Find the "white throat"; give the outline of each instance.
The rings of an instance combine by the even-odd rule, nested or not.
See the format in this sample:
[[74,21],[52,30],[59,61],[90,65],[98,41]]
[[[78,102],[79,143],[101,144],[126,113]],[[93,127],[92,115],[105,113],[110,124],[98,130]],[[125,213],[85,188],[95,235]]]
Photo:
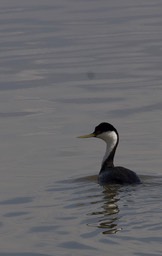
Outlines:
[[111,152],[114,148],[117,142],[118,138],[117,134],[115,133],[117,132],[111,131],[107,132],[105,132],[96,136],[96,137],[101,139],[105,141],[107,145],[106,147],[106,151],[102,162],[102,165],[106,159],[107,159]]

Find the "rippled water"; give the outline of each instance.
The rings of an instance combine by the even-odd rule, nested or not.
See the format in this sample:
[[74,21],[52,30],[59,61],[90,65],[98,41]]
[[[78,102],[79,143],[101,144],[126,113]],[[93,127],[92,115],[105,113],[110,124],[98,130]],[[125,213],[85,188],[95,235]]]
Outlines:
[[[158,1],[103,1],[75,1],[71,0],[55,1],[23,1],[0,1],[0,118],[0,167],[1,171],[0,186],[0,256],[31,256],[76,255],[80,256],[99,255],[132,255],[145,256],[162,255],[162,205],[161,201],[162,181],[161,155],[162,151],[161,129],[162,125],[162,35],[161,31],[162,19],[162,3]],[[109,121],[119,130],[120,142],[115,162],[137,172],[144,183],[137,186],[114,186],[102,187],[97,184],[97,177],[105,145],[96,139],[80,140],[75,137],[92,131],[102,121]]]

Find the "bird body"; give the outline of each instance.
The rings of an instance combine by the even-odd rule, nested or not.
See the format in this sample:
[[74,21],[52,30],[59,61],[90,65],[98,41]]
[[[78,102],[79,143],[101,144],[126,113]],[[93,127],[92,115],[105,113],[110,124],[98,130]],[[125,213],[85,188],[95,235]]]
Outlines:
[[115,127],[112,125],[108,123],[102,123],[97,126],[96,127],[93,133],[86,135],[78,137],[81,138],[86,138],[95,137],[104,140],[106,143],[106,150],[102,163],[101,168],[98,179],[100,184],[104,185],[105,184],[136,184],[141,182],[139,178],[136,173],[124,167],[118,166],[114,167],[114,158],[117,146],[118,146],[119,140],[119,135]]
[[106,184],[134,184],[141,183],[139,178],[135,172],[133,172],[133,171],[121,166],[117,166],[115,167],[108,167],[104,169],[101,169],[100,173],[99,174],[98,179],[99,183],[103,185]]

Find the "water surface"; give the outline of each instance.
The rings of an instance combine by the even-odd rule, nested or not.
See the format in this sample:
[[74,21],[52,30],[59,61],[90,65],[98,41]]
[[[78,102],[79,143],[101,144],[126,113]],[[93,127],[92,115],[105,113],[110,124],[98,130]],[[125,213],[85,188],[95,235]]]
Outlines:
[[[127,255],[150,256],[162,255],[162,224],[161,220],[162,208],[161,200],[162,180],[161,158],[162,146],[161,134],[162,120],[161,116],[162,106],[162,53],[161,49],[162,41],[161,27],[162,23],[162,3],[158,1],[86,1],[51,1],[14,1],[1,1],[0,6],[0,50],[0,166],[1,170],[0,187],[0,210],[1,214],[0,225],[0,256],[31,256],[76,255],[80,256],[97,255]],[[137,186],[109,186],[105,188],[98,185],[97,178],[105,148],[103,142],[95,139],[79,140],[77,136],[93,131],[94,127],[102,121],[108,121],[116,127],[120,135],[120,142],[115,162],[137,172],[144,183]]]

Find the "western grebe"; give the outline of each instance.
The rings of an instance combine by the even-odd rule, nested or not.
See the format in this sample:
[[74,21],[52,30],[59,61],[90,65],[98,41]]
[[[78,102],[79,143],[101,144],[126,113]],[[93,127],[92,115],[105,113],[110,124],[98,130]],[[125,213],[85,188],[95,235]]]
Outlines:
[[80,138],[87,138],[94,137],[99,138],[105,141],[107,145],[106,150],[102,163],[101,168],[98,179],[100,184],[132,184],[141,183],[140,179],[139,178],[136,173],[124,167],[118,166],[114,167],[114,158],[115,152],[119,142],[119,135],[117,131],[114,126],[108,123],[104,122],[96,126],[94,132],[90,134],[77,137]]

